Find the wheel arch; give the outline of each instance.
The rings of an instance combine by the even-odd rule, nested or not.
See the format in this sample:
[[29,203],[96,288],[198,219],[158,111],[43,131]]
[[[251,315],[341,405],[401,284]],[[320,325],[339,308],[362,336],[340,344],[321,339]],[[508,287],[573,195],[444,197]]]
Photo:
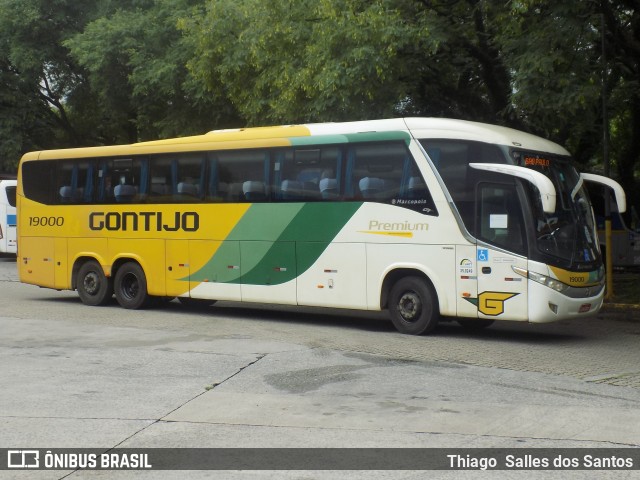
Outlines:
[[111,276],[115,278],[116,273],[121,266],[127,263],[132,262],[137,263],[146,275],[147,271],[143,261],[135,255],[128,255],[126,256],[121,256],[115,259],[111,267]]
[[102,268],[107,278],[111,277],[108,269],[105,269],[105,263],[103,258],[94,254],[90,253],[82,253],[77,255],[73,262],[71,273],[71,289],[73,290],[77,289],[77,281],[78,273],[80,269],[86,262],[90,261],[94,261],[98,263]]
[[388,302],[391,290],[396,283],[401,279],[407,277],[416,277],[422,279],[431,288],[434,293],[437,304],[436,306],[439,314],[441,311],[441,296],[430,277],[423,271],[417,268],[405,267],[396,267],[387,272],[382,282],[380,297],[380,308],[384,310],[384,309],[388,308]]

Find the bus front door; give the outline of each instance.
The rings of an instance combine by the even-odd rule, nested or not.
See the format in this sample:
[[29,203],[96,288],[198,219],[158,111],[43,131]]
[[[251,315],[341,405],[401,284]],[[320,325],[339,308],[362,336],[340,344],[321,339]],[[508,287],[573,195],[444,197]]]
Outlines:
[[478,189],[476,230],[478,241],[476,248],[477,282],[477,306],[479,318],[497,320],[502,319],[526,321],[528,317],[527,280],[514,271],[514,266],[527,270],[526,245],[526,238],[522,213],[515,185],[486,183],[481,183]]

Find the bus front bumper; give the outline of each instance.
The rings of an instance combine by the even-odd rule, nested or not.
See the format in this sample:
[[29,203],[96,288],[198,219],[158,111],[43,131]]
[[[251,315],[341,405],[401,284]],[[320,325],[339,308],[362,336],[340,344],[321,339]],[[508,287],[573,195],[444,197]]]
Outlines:
[[594,295],[581,298],[573,298],[533,281],[528,280],[528,296],[529,322],[534,323],[548,323],[567,319],[580,318],[585,318],[596,315],[602,306],[604,297],[604,287],[596,289],[599,291]]

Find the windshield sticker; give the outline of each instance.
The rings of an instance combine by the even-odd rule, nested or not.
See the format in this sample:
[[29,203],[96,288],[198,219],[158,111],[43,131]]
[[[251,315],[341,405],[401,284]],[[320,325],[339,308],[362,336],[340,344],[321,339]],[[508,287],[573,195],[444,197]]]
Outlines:
[[474,267],[473,262],[469,259],[464,259],[460,262],[459,269],[459,273],[462,275],[474,275]]

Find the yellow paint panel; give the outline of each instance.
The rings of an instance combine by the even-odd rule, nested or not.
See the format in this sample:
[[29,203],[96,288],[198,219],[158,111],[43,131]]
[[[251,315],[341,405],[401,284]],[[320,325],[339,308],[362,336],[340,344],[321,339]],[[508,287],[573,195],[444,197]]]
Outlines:
[[105,271],[106,276],[110,276],[110,260],[108,260],[109,251],[107,238],[69,238],[67,247],[69,262],[72,266],[79,257],[91,257],[96,259],[103,267],[107,267]]
[[602,279],[596,278],[596,272],[574,272],[565,270],[557,267],[549,266],[549,267],[556,278],[560,281],[568,285],[575,287],[585,287],[599,285],[602,283]]
[[162,140],[123,145],[52,150],[47,150],[39,152],[29,152],[23,156],[22,161],[41,160],[49,159],[97,157],[179,152],[252,148],[281,147],[291,146],[290,137],[310,136],[308,128],[301,126],[292,126],[290,127],[269,127],[246,129],[235,131],[227,131],[211,132],[203,135]]
[[47,237],[20,237],[20,256],[17,260],[20,280],[25,283],[34,284],[45,287],[55,288],[54,251],[54,239]]
[[248,202],[241,204],[225,204],[205,206],[201,209],[193,205],[195,211],[201,211],[200,228],[197,235],[192,235],[191,238],[209,239],[216,240],[225,240],[231,231],[251,206]]
[[164,146],[177,143],[182,145],[191,143],[230,142],[242,142],[260,140],[307,136],[311,136],[308,127],[298,125],[289,126],[262,127],[212,131],[202,135],[137,143],[133,146],[151,146],[160,145]]
[[179,296],[188,292],[189,288],[189,282],[182,280],[190,275],[191,268],[189,246],[187,240],[167,240],[165,245],[166,247],[166,296]]
[[54,238],[54,273],[55,287],[58,289],[71,289],[71,277],[68,265],[68,242],[67,238]]
[[[194,240],[189,242],[190,259],[191,271],[194,272],[198,271],[210,260],[220,247],[222,245],[222,241],[203,240]],[[216,278],[211,278],[207,280],[214,282],[219,280]]]
[[166,292],[165,281],[165,244],[164,240],[156,239],[109,239],[109,257],[115,260],[119,258],[130,258],[136,260],[142,267],[145,273],[147,282],[148,293],[152,295],[165,296]]

